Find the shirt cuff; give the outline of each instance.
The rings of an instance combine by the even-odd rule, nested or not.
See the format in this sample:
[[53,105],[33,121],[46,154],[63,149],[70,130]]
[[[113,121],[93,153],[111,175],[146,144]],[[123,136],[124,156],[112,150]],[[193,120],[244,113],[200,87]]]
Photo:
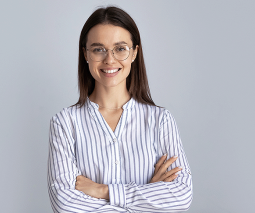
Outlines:
[[125,208],[126,206],[126,199],[125,188],[124,184],[108,184],[109,192],[110,205],[121,206],[119,207]]

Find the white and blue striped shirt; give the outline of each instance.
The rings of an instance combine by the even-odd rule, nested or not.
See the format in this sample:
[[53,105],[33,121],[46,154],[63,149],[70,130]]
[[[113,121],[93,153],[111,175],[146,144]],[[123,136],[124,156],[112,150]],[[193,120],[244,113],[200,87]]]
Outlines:
[[[142,104],[131,98],[123,107],[123,112],[114,132],[106,122],[98,109],[98,105],[88,99],[84,106],[80,108],[74,106],[64,109],[53,117],[50,124],[49,149],[48,172],[48,185],[50,201],[54,212],[82,212],[176,212],[188,210],[192,200],[192,185],[190,169],[184,152],[175,121],[168,110],[159,107]],[[179,157],[171,166],[168,170],[180,166],[184,167],[177,178],[171,182],[161,182],[149,183],[154,173],[154,166],[162,155],[168,152],[168,158],[175,155]],[[97,183],[103,184],[107,184],[109,188],[109,200],[93,198],[75,189],[76,176],[83,175]]]

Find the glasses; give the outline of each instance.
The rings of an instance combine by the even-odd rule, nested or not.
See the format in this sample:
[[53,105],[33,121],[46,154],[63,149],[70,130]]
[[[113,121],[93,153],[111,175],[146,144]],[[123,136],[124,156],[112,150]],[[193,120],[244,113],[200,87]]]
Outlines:
[[103,61],[106,57],[108,53],[108,50],[111,50],[114,58],[119,61],[123,61],[127,59],[129,57],[130,51],[133,47],[129,47],[125,45],[117,45],[119,46],[115,46],[112,50],[110,49],[105,49],[104,47],[98,46],[92,47],[89,49],[86,50],[89,51],[89,56],[91,59],[92,60],[98,62]]

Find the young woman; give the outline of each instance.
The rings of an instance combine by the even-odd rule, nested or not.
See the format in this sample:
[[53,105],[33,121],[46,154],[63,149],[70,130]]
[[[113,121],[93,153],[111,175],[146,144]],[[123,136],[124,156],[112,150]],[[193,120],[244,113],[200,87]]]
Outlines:
[[79,49],[79,66],[78,70],[80,98],[75,105],[64,109],[51,119],[48,171],[48,182],[49,194],[52,206],[54,212],[177,212],[187,210],[192,202],[192,186],[190,169],[182,145],[175,122],[169,111],[154,104],[150,94],[143,57],[142,47],[138,29],[132,18],[124,11],[115,7],[108,7],[96,10],[85,23],[80,36]]

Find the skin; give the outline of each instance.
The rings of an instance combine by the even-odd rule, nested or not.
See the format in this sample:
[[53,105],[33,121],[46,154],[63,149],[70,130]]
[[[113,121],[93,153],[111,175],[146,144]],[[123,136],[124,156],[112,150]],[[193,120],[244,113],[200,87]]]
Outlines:
[[[110,50],[108,52],[108,54],[104,61],[98,62],[91,60],[89,56],[89,52],[83,49],[85,58],[88,62],[89,68],[91,74],[95,80],[95,88],[93,92],[89,98],[97,103],[102,106],[113,108],[121,106],[129,100],[130,96],[127,90],[126,85],[126,79],[130,72],[132,60],[135,60],[138,49],[137,45],[136,48],[130,50],[130,54],[128,58],[123,61],[119,61],[114,58]],[[126,42],[128,47],[132,47],[131,35],[127,30],[120,27],[108,24],[104,25],[100,24],[95,26],[89,31],[88,36],[88,40],[86,45],[88,49],[95,43],[99,43],[103,44],[106,49],[113,49],[115,47],[115,43],[123,41]],[[103,73],[99,69],[111,69],[113,68],[121,68],[117,75],[113,77],[105,77]]]
[[[95,88],[89,99],[97,104],[108,108],[99,108],[99,110],[111,128],[114,130],[122,113],[123,109],[121,108],[112,110],[123,105],[131,99],[126,87],[126,79],[130,72],[132,60],[135,60],[139,47],[137,45],[136,48],[130,50],[130,55],[125,61],[119,61],[114,58],[111,51],[109,50],[105,59],[100,62],[96,62],[90,59],[88,50],[83,49],[85,59],[88,61],[89,69],[91,74],[95,80]],[[118,42],[125,42],[129,47],[133,46],[130,33],[126,29],[108,24],[104,25],[100,24],[93,27],[88,34],[87,48],[89,48],[95,43],[101,43],[106,49],[113,49]],[[109,200],[109,192],[108,185],[104,184],[99,184],[81,175],[76,178],[75,190],[76,189],[83,192],[86,194],[96,198],[100,198]],[[178,158],[176,157],[172,157],[166,161],[168,155],[164,155],[159,160],[155,166],[155,171],[150,183],[161,181],[169,182],[174,180],[179,174],[175,174],[183,168],[177,167],[167,172],[167,170],[172,163]],[[117,75],[113,77],[106,77],[101,70],[110,69],[114,69],[116,68],[121,68]]]
[[181,167],[177,167],[167,172],[166,172],[169,167],[170,167],[172,163],[176,161],[178,157],[176,156],[172,157],[167,160],[167,155],[163,155],[159,160],[155,166],[154,174],[150,182],[151,183],[161,181],[170,182],[174,180],[174,179],[178,177],[177,171],[178,172],[182,170],[182,168]]

